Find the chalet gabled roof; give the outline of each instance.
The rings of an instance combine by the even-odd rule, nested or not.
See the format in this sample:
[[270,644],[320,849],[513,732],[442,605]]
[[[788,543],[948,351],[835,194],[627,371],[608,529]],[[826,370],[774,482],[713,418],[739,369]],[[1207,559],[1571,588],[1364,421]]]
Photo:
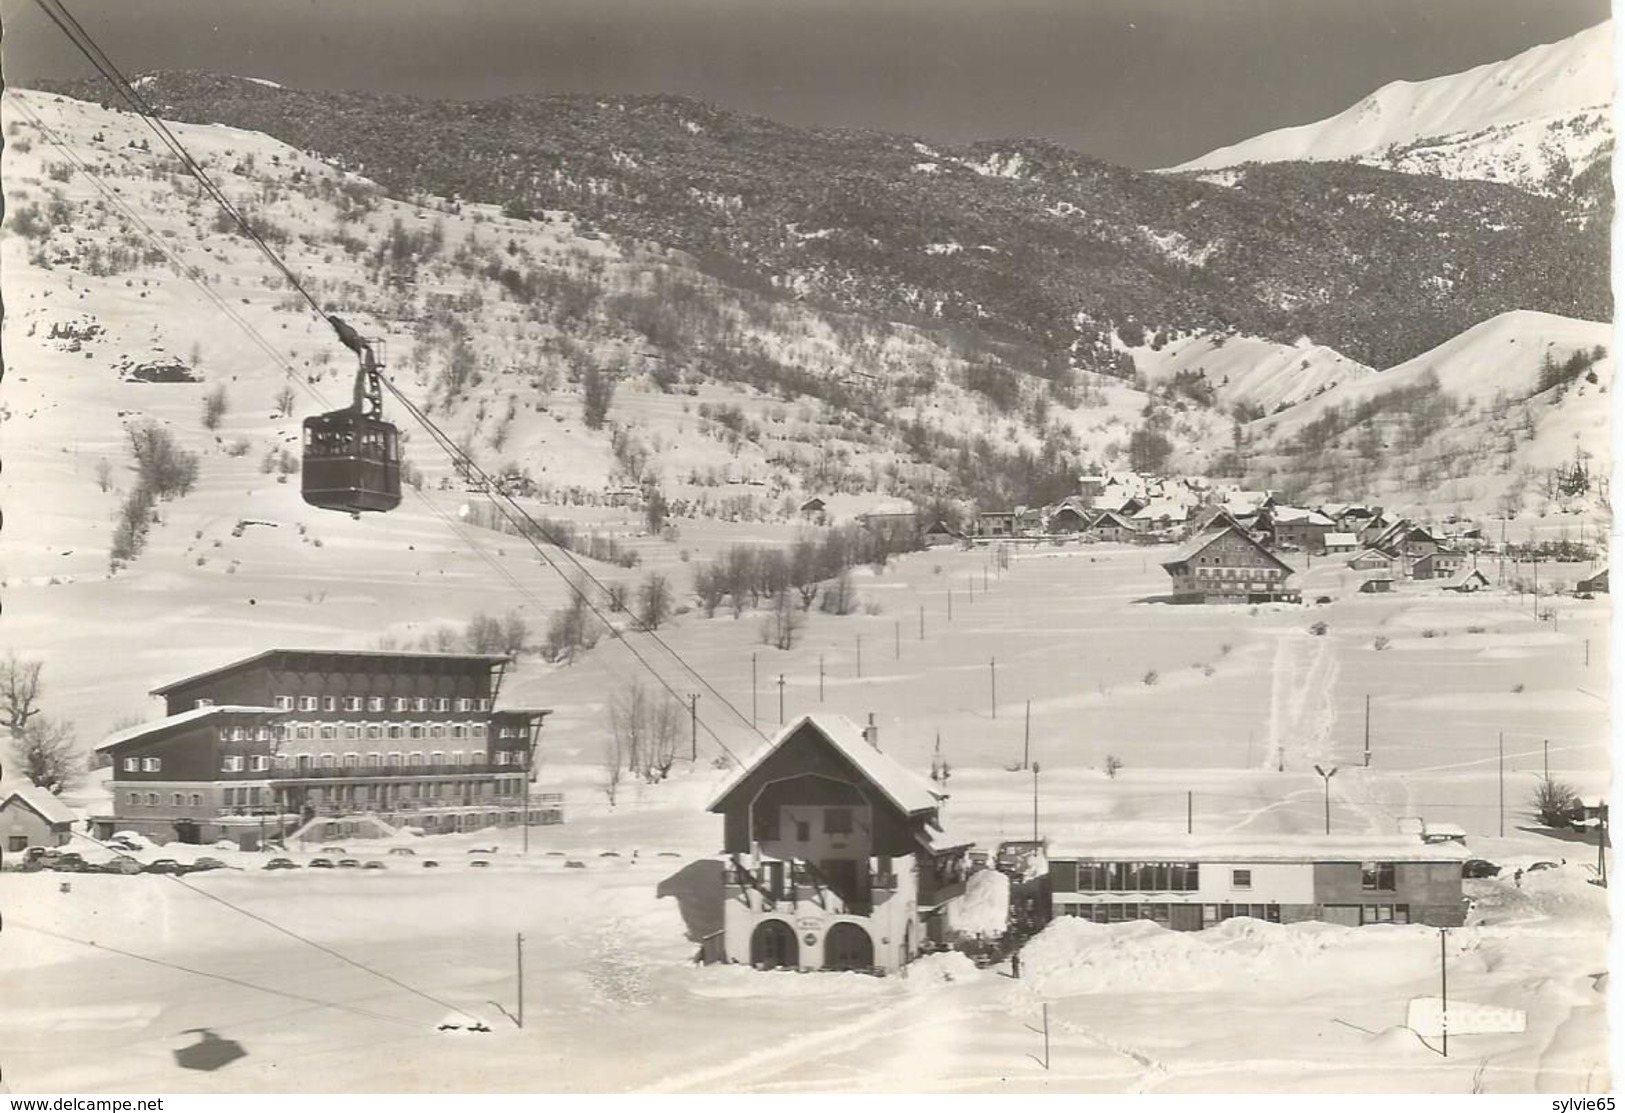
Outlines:
[[114,732],[95,747],[98,752],[109,750],[121,745],[219,715],[237,713],[251,713],[275,715],[288,714],[280,709],[237,705],[206,705]]
[[1299,523],[1330,528],[1334,524],[1331,519],[1318,511],[1308,508],[1278,505],[1269,510],[1272,520],[1278,524],[1285,523]]
[[1325,536],[1324,542],[1327,547],[1339,546],[1354,546],[1358,544],[1357,534],[1350,532],[1329,531]]
[[421,660],[483,662],[491,666],[512,662],[510,656],[498,654],[432,653],[386,650],[286,649],[271,649],[187,677],[152,689],[149,694],[161,697],[174,690],[206,678],[239,670],[279,655],[288,655],[341,658],[353,660],[367,658],[398,661]]
[[1229,534],[1236,534],[1255,550],[1284,572],[1290,575],[1296,571],[1246,532],[1233,525],[1228,525],[1220,529],[1198,534],[1187,541],[1168,559],[1160,563],[1165,570],[1170,570],[1173,566],[1186,563],[1217,541]]
[[36,813],[48,824],[55,826],[74,823],[77,817],[73,811],[55,795],[30,783],[12,782],[0,786],[0,810],[10,806],[14,800]]
[[1122,514],[1116,510],[1104,510],[1099,513],[1088,526],[1092,529],[1105,524],[1114,524],[1125,529],[1138,532],[1138,528]]
[[706,809],[712,812],[720,811],[725,800],[777,750],[800,732],[804,726],[810,726],[871,785],[906,816],[936,810],[939,801],[927,782],[869,743],[858,726],[844,716],[807,714],[790,723],[756,752],[717,795]]
[[1373,558],[1380,559],[1384,561],[1391,562],[1397,559],[1396,555],[1373,545],[1364,549],[1355,555],[1347,562],[1351,565],[1357,562]]

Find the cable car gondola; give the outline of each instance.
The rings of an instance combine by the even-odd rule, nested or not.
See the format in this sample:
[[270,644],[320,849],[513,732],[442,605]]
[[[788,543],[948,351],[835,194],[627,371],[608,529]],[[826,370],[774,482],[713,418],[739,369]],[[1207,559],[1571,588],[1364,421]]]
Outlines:
[[305,502],[316,507],[345,512],[358,517],[363,512],[385,512],[396,508],[401,500],[399,441],[397,427],[382,419],[380,368],[370,344],[342,320],[334,316],[327,317],[343,343],[359,356],[352,406],[307,418],[303,423],[302,494]]

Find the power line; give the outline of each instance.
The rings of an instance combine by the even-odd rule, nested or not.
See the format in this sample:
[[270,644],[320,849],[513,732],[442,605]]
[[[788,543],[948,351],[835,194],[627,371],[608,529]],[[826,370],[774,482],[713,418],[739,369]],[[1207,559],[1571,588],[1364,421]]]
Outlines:
[[[36,0],[40,7],[164,143],[199,182],[208,194],[237,222],[247,236],[324,321],[329,320],[319,304],[290,269],[263,240],[163,122],[73,16],[61,0]],[[498,490],[488,475],[425,414],[403,396],[391,381],[381,377],[383,383],[454,460],[480,477],[483,492],[547,563],[607,628],[614,629],[594,603],[562,571],[534,539],[539,535],[559,550],[584,578],[607,594],[608,588],[506,493]],[[640,622],[634,630],[651,638],[722,705],[760,737],[765,737],[758,727],[650,627]],[[624,637],[617,636],[638,661],[674,699],[682,703],[682,697]],[[719,748],[738,764],[744,764],[707,723],[704,728]],[[501,506],[500,497],[528,522],[532,532],[524,531]]]

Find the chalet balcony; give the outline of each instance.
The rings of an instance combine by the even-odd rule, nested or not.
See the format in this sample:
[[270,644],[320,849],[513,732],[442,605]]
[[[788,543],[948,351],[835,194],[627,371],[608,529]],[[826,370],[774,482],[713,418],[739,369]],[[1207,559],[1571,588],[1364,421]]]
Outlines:
[[725,883],[725,899],[742,901],[754,912],[771,912],[838,915],[870,916],[896,893],[898,886],[897,874],[861,873],[855,878],[830,878],[813,863],[796,861],[791,863],[769,862],[753,868],[741,862],[729,866]]

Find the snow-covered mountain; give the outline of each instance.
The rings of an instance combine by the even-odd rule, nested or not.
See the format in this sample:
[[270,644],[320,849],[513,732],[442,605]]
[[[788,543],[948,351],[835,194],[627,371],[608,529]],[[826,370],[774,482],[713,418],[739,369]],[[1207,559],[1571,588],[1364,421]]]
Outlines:
[[1214,170],[1252,162],[1315,161],[1356,161],[1390,169],[1448,177],[1493,180],[1546,192],[1569,181],[1612,149],[1609,109],[1613,99],[1612,22],[1606,22],[1559,42],[1534,47],[1511,58],[1423,81],[1398,81],[1385,85],[1339,114],[1316,122],[1279,129],[1218,149],[1173,168],[1178,171]]

